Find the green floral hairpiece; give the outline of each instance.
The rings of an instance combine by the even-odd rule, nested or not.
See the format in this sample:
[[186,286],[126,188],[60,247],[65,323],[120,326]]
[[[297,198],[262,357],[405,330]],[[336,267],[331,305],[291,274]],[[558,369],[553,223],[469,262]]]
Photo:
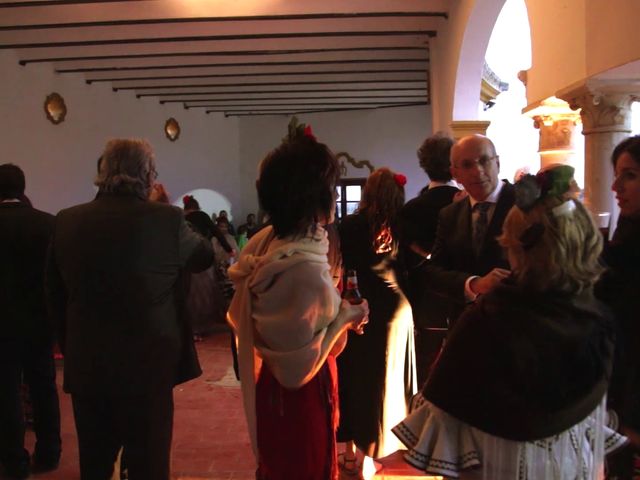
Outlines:
[[[551,209],[552,216],[557,217],[571,214],[576,208],[574,201],[570,197],[575,181],[573,177],[575,169],[567,165],[554,165],[534,175],[526,174],[515,185],[515,205],[523,211],[527,212],[544,199],[550,197],[556,197],[566,199],[563,203]],[[529,250],[538,244],[545,232],[545,226],[539,222],[534,222],[523,231],[519,239],[524,250]]]
[[573,177],[575,170],[573,167],[566,165],[556,165],[551,168],[539,172],[535,175],[525,175],[515,184],[516,204],[522,211],[528,211],[536,205],[538,201],[547,197],[552,196],[562,197],[572,191]]
[[282,140],[283,143],[288,143],[303,139],[308,138],[314,141],[318,141],[317,140],[312,131],[311,126],[304,123],[300,123],[296,116],[293,116],[290,121],[288,127],[288,134]]

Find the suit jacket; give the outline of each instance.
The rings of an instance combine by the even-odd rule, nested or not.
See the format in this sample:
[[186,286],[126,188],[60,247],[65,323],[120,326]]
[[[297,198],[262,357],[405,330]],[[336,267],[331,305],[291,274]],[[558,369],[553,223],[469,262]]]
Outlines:
[[471,204],[469,198],[451,204],[440,211],[436,238],[430,262],[425,265],[423,274],[430,301],[430,309],[427,320],[428,326],[445,327],[455,321],[465,307],[464,284],[471,275],[483,276],[495,268],[509,268],[508,260],[496,239],[501,234],[504,221],[515,200],[514,186],[505,181],[499,196],[479,254],[475,256],[472,246]]
[[425,261],[422,255],[417,254],[410,248],[413,243],[417,243],[420,248],[426,252],[432,252],[435,240],[439,213],[443,208],[452,203],[454,195],[459,191],[456,187],[444,185],[429,189],[426,189],[417,197],[409,201],[401,210],[399,216],[399,224],[401,247],[401,257],[405,264],[406,270],[406,293],[411,304],[415,325],[422,325],[426,323],[429,309],[430,298],[424,294],[426,287],[423,276],[421,274],[421,268]]
[[44,296],[44,273],[47,248],[53,227],[53,216],[33,208],[24,203],[0,203],[0,338],[18,338],[25,339],[48,338],[52,337],[52,328],[47,320]]
[[441,209],[452,203],[454,195],[460,191],[457,188],[452,186],[444,185],[429,189],[417,197],[409,201],[402,209],[399,216],[399,221],[401,241],[407,245],[416,242],[424,251],[431,252],[435,241],[438,221],[438,216]]
[[201,272],[211,264],[213,257],[211,243],[189,228],[180,209],[156,202],[150,202],[128,194],[101,194],[92,202],[61,211],[56,218],[47,271],[47,296],[65,357],[64,388],[69,393],[85,395],[99,395],[107,392],[128,395],[147,394],[170,386],[185,378],[179,370],[182,354],[190,348],[185,338],[178,281],[182,269]]

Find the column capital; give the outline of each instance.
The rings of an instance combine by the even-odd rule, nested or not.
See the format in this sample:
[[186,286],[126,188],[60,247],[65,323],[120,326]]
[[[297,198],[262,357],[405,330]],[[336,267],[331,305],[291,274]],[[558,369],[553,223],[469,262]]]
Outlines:
[[487,128],[488,128],[491,122],[483,120],[461,120],[459,121],[452,121],[450,125],[453,135],[454,140],[457,140],[465,136],[476,134],[486,135]]
[[588,135],[592,133],[616,132],[630,134],[631,130],[631,104],[638,99],[640,89],[639,85],[602,81],[587,81],[573,85],[558,92],[557,96],[567,101],[572,108],[580,108],[583,125],[583,134]]
[[558,121],[569,121],[575,124],[581,123],[580,110],[574,110],[566,101],[556,97],[550,97],[540,101],[530,104],[522,110],[523,114],[533,119],[535,128],[540,129],[542,125],[549,126]]
[[609,159],[616,145],[631,133],[631,105],[640,92],[640,83],[633,80],[617,80],[602,77],[598,78],[592,77],[570,86],[556,93],[556,96],[566,100],[572,108],[580,106],[585,140],[585,205],[593,212],[614,212],[616,207],[611,187],[613,180],[613,169]]
[[581,123],[580,111],[572,110],[566,101],[555,97],[550,97],[541,101],[533,103],[523,109],[523,114],[532,118],[535,128],[540,131],[539,140],[539,150],[541,167],[556,163],[571,164],[575,162],[574,156],[575,152],[576,126]]

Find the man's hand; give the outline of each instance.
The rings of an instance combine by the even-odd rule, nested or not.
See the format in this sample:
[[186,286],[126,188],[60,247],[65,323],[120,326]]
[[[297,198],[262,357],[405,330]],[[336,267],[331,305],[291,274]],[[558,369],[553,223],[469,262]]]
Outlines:
[[170,203],[168,194],[163,184],[159,183],[155,183],[152,187],[149,193],[149,200],[164,203]]
[[632,445],[636,449],[640,448],[640,433],[632,428],[622,424],[621,429],[621,433],[627,437]]
[[461,190],[455,194],[453,198],[453,202],[457,202],[464,199],[468,196],[468,192],[465,190]]
[[511,274],[509,270],[499,268],[495,268],[484,276],[475,278],[470,282],[469,287],[475,295],[485,294],[493,290],[494,288]]

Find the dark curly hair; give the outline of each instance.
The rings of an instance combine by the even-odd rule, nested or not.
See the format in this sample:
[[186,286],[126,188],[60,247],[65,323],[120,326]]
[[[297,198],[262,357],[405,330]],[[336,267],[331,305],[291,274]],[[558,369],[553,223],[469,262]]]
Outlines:
[[454,142],[450,137],[443,133],[438,133],[427,138],[420,147],[417,152],[420,165],[432,181],[449,182],[452,178],[450,170],[450,152]]
[[260,206],[267,214],[278,237],[304,235],[309,227],[318,221],[319,217],[328,217],[335,207],[335,188],[340,176],[339,165],[334,155],[327,146],[308,136],[301,136],[293,140],[282,144],[268,154],[261,163],[258,180],[256,184]]

